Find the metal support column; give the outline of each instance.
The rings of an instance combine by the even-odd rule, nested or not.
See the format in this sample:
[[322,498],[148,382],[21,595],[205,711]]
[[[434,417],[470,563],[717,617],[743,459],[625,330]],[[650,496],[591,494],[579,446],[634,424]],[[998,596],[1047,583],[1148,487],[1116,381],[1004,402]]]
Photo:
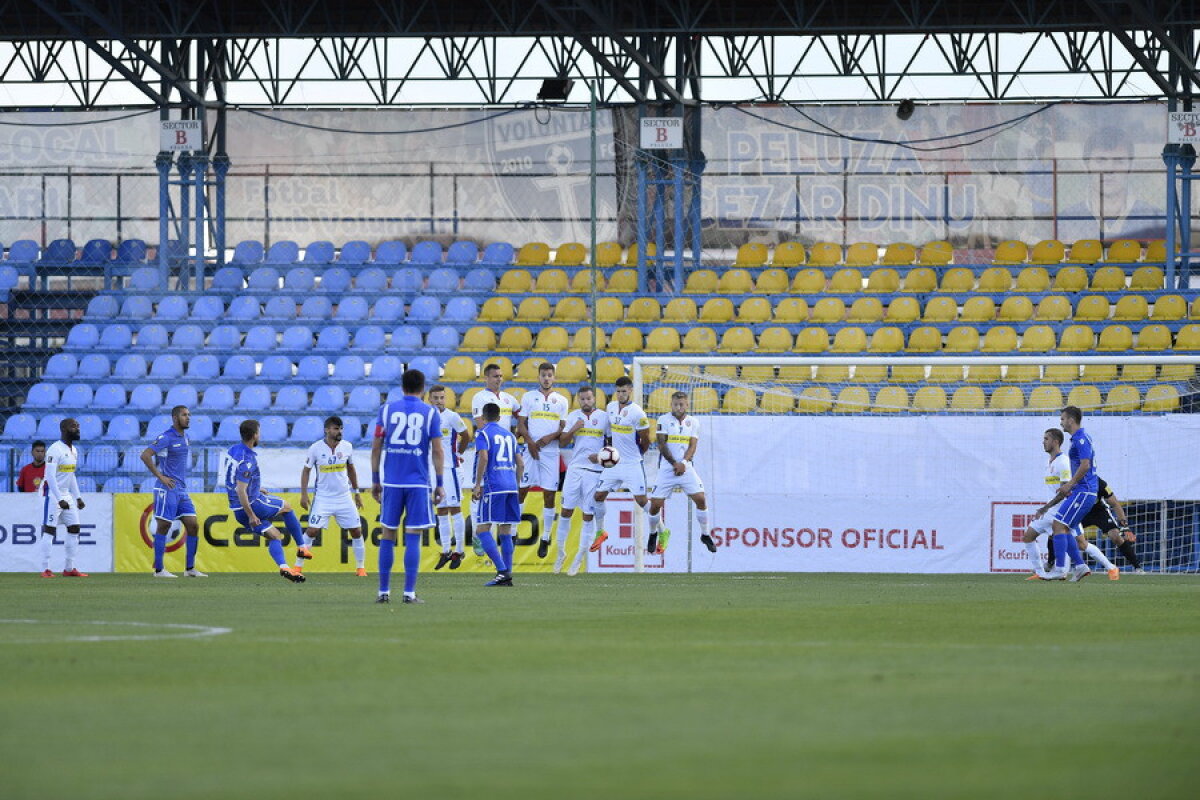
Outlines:
[[166,287],[170,272],[169,265],[169,250],[170,180],[170,173],[172,165],[172,156],[170,152],[164,151],[158,153],[155,160],[155,166],[159,176],[159,240],[157,252],[157,258],[160,275],[159,286]]
[[[191,210],[190,212],[191,198],[190,191],[192,175],[191,155],[187,152],[181,152],[178,157],[176,163],[179,176],[180,198],[178,234],[178,251],[182,260],[186,262],[189,251],[190,228]],[[188,277],[186,269],[181,269],[179,276],[179,288],[185,291],[188,287]]]
[[206,205],[205,200],[206,178],[208,160],[204,152],[197,152],[192,159],[194,175],[195,204],[194,213],[194,227],[195,231],[194,240],[195,249],[194,266],[194,288],[197,292],[204,288],[205,257],[205,219]]
[[216,253],[216,267],[219,268],[225,265],[226,232],[226,178],[230,168],[230,160],[227,154],[219,151],[212,160],[215,177],[216,196],[214,214],[214,246]]

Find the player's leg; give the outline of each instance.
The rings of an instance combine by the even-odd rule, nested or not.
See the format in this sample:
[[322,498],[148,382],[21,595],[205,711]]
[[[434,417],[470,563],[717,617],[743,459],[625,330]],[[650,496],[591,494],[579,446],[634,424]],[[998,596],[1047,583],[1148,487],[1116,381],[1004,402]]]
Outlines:
[[366,555],[365,541],[361,525],[349,529],[343,528],[344,532],[349,536],[352,550],[354,555],[356,566],[356,576],[361,577],[367,577],[367,572],[365,567]]
[[421,554],[421,539],[426,532],[432,531],[435,525],[435,517],[432,502],[432,491],[427,488],[410,488],[405,490],[405,499],[404,568],[405,572],[404,603],[424,603],[417,596],[415,591],[419,570]]
[[298,549],[298,557],[305,559],[311,559],[313,555],[309,547],[310,543],[307,538],[296,514],[287,502],[281,498],[272,498],[279,501],[281,505],[277,515],[283,520],[287,534]]
[[67,577],[88,577],[87,573],[81,572],[77,567],[76,562],[78,551],[81,529],[77,513],[65,522],[67,533],[64,540],[65,550],[65,562],[62,576]]
[[[553,572],[558,575],[566,561],[566,552],[575,508],[569,508],[564,505],[560,510],[558,521],[559,550]],[[566,504],[566,496],[564,491],[562,503]],[[583,550],[581,538],[580,549]]]
[[593,514],[595,522],[595,534],[590,546],[590,551],[597,552],[607,538],[607,534],[605,530],[606,500],[611,490],[619,485],[619,481],[614,481],[611,487],[609,481],[602,476],[593,495]]
[[1032,566],[1033,574],[1026,579],[1031,580],[1044,579],[1047,572],[1042,566],[1042,560],[1037,543],[1039,539],[1043,537],[1049,542],[1053,541],[1053,521],[1046,516],[1032,521],[1023,534],[1022,540]]
[[379,585],[377,603],[390,603],[390,579],[393,566],[397,533],[400,523],[402,508],[402,490],[394,487],[383,487],[379,517],[381,532],[378,550],[378,565]]
[[185,577],[201,578],[208,576],[196,568],[196,562],[199,540],[199,530],[197,512],[189,494],[181,491],[177,501],[176,510],[185,533]]
[[251,502],[251,509],[259,521],[257,526],[252,526],[248,515],[245,509],[239,509],[234,512],[235,519],[244,527],[268,540],[267,549],[268,555],[275,564],[281,576],[290,581],[299,583],[306,580],[303,574],[296,572],[288,565],[282,542],[283,536],[271,523],[270,519],[279,508],[278,504],[267,503],[257,498]]
[[504,573],[507,567],[492,532],[492,500],[494,496],[482,495],[476,503],[474,518],[474,543],[491,561],[496,568],[498,577]]
[[[696,511],[696,519],[700,540],[711,553],[716,553],[717,549],[715,542],[711,536],[709,526],[709,517],[706,494],[702,490],[688,496],[694,504]],[[664,539],[663,545],[665,549],[666,543]]]
[[156,531],[153,537],[153,551],[154,557],[153,568],[155,577],[172,578],[177,577],[165,569],[164,563],[166,550],[167,538],[173,523],[177,517],[177,502],[178,498],[175,492],[161,487],[154,489],[154,512],[156,523]]
[[506,567],[499,571],[497,577],[484,585],[489,586],[512,586],[514,539],[521,516],[521,506],[518,494],[509,493],[492,495],[491,510],[499,538],[499,551]]
[[1053,521],[1056,555],[1056,569],[1046,577],[1053,579],[1066,578],[1066,561],[1069,556],[1071,567],[1071,581],[1077,581],[1091,572],[1084,563],[1076,540],[1071,529],[1081,522],[1095,501],[1095,495],[1078,491],[1068,496],[1059,508]]
[[1134,548],[1135,536],[1131,530],[1123,532],[1118,528],[1114,528],[1107,533],[1110,540],[1122,555],[1130,564],[1136,572],[1143,572],[1142,563]]
[[558,516],[556,507],[559,478],[559,451],[555,449],[542,449],[535,464],[533,477],[542,491],[543,506],[541,530],[538,551],[538,558],[546,558]]
[[40,539],[42,562],[43,569],[40,574],[42,578],[50,578],[55,576],[50,567],[51,554],[57,523],[57,507],[53,507],[50,498],[46,495],[43,502],[42,533]]
[[454,531],[452,519],[447,508],[440,506],[437,510],[437,533],[442,549],[434,570],[439,570],[449,564],[452,558],[452,542]]
[[1084,556],[1092,558],[1105,570],[1111,580],[1119,580],[1119,571],[1097,546],[1089,541],[1083,530],[1082,526],[1076,526],[1074,530],[1077,545]]

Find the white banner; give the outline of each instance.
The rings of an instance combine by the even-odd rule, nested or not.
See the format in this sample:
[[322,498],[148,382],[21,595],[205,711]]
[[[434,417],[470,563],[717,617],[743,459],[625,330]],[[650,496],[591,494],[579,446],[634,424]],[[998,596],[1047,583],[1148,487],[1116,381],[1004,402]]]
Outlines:
[[[42,546],[39,540],[42,526],[44,498],[37,494],[12,493],[4,495],[4,501],[0,506],[0,572],[40,572],[42,568]],[[76,567],[84,572],[113,572],[113,547],[112,496],[107,494],[83,494],[85,508],[80,511],[81,532]],[[63,571],[65,554],[64,542],[65,528],[60,527],[55,538],[49,568],[57,573]]]

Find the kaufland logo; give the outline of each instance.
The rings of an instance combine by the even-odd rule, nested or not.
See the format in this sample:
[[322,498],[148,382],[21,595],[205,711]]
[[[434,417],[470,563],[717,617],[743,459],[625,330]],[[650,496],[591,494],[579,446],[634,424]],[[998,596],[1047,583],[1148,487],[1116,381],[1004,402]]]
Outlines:
[[1024,532],[1034,520],[1039,503],[1032,501],[993,501],[991,506],[990,555],[990,572],[1021,572],[1028,571],[1028,556],[1022,543]]
[[[623,508],[614,515],[617,521],[615,536],[611,535],[604,543],[599,551],[598,566],[607,569],[631,569],[635,568],[636,546],[634,519],[634,510],[630,508]],[[665,564],[665,555],[643,553],[643,567],[649,569],[662,569]],[[632,500],[623,498],[613,501],[632,505]],[[642,545],[645,546],[645,532]]]

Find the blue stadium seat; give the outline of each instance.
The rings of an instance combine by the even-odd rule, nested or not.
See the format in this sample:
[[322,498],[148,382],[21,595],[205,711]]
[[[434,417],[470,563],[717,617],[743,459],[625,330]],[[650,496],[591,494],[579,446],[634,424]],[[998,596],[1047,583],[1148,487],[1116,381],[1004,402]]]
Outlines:
[[268,387],[261,385],[253,385],[243,388],[239,394],[235,408],[240,411],[258,411],[268,409],[271,404],[271,393]]
[[[145,465],[141,461],[140,457],[144,447],[142,444],[125,448],[120,468],[123,473],[141,475],[147,472]],[[148,436],[153,436],[153,432],[148,432]]]
[[460,277],[456,270],[450,267],[443,267],[435,269],[429,276],[427,290],[432,293],[445,294],[459,291],[460,285]]
[[14,288],[19,284],[20,273],[15,267],[5,264],[0,265],[0,292],[5,292]]
[[130,277],[130,288],[136,291],[148,292],[158,290],[162,288],[160,270],[156,267],[139,267],[131,272]]
[[496,280],[494,272],[490,269],[486,268],[476,268],[469,271],[465,276],[464,289],[466,291],[484,293],[490,293],[494,291],[496,287]]
[[162,381],[177,380],[183,376],[184,368],[182,360],[177,354],[161,354],[154,357],[148,377]]
[[248,380],[254,378],[256,369],[256,362],[252,357],[245,355],[233,355],[226,360],[223,369],[222,376],[228,380]]
[[514,255],[514,248],[512,244],[505,242],[495,242],[487,245],[481,258],[481,264],[496,267],[496,266],[505,267],[512,266]]
[[231,386],[224,384],[211,384],[205,388],[198,407],[206,411],[226,411],[233,408],[235,400],[234,392]]
[[319,296],[310,296],[304,301],[299,313],[299,318],[309,320],[324,320],[329,318],[332,312],[332,305],[328,298]]
[[402,267],[393,274],[391,281],[391,286],[394,291],[409,293],[416,293],[422,290],[424,283],[424,275],[418,267]]
[[188,436],[191,443],[202,443],[210,441],[213,436],[213,429],[214,425],[211,417],[200,414],[191,416],[188,432]]
[[154,323],[141,326],[137,332],[135,347],[140,350],[150,350],[161,351],[168,348],[170,339],[167,330],[163,325]]
[[339,386],[321,386],[315,390],[309,403],[309,407],[312,411],[323,412],[333,412],[340,411],[344,405],[345,397],[343,389]]
[[303,387],[290,385],[280,388],[275,397],[272,408],[277,411],[295,412],[305,409],[308,405],[308,393]]
[[121,306],[119,314],[120,317],[139,320],[148,319],[152,316],[154,311],[152,302],[149,297],[137,295],[126,297]]
[[315,355],[303,356],[298,363],[296,378],[302,381],[327,381],[329,376],[328,361],[325,356]]
[[479,252],[477,244],[472,241],[455,241],[449,248],[446,256],[445,263],[452,266],[474,266],[479,257]]
[[349,290],[351,283],[351,274],[349,270],[343,267],[332,267],[325,270],[321,275],[319,290],[327,293],[336,294],[340,294]]
[[349,382],[362,380],[366,375],[365,363],[362,357],[355,355],[344,355],[337,358],[334,364],[333,377],[336,381]]
[[[197,388],[190,384],[176,384],[169,387],[162,406],[169,408],[182,405],[192,408],[198,405],[198,397]],[[189,362],[189,375],[191,375],[193,362]],[[212,377],[214,379],[219,372],[219,367]],[[212,359],[212,356],[205,356]]]
[[303,263],[313,265],[323,265],[331,263],[334,259],[335,249],[333,244],[328,241],[315,241],[308,244],[304,252]]
[[354,240],[344,244],[339,253],[336,263],[340,265],[349,266],[358,266],[367,262],[371,256],[370,246],[367,242],[359,240]]
[[215,296],[209,295],[205,295],[198,298],[193,304],[191,312],[191,319],[198,321],[212,321],[221,318],[225,311],[225,306],[221,299]]
[[381,323],[395,323],[404,318],[404,304],[401,298],[393,295],[381,297],[376,301],[371,313],[371,319]]
[[146,242],[140,239],[126,239],[118,244],[115,256],[115,263],[122,265],[136,265],[146,263],[147,247]]
[[[118,414],[110,419],[105,437],[109,441],[133,441],[141,438],[140,424],[136,416],[129,414]],[[155,430],[153,427],[148,430]]]
[[450,351],[457,350],[460,340],[459,334],[455,328],[443,325],[433,327],[426,336],[425,349],[432,351]]
[[414,247],[410,259],[411,264],[428,265],[441,264],[443,259],[443,251],[440,243],[433,241],[420,241]]
[[311,415],[297,417],[293,423],[289,441],[296,444],[310,445],[314,442],[322,439],[324,435],[322,418]]
[[99,295],[94,297],[89,301],[84,315],[85,319],[98,320],[111,319],[117,316],[119,312],[119,303],[115,297],[107,295]]
[[369,308],[367,300],[363,297],[352,296],[343,298],[338,304],[333,319],[345,322],[353,322],[365,320],[368,316]]
[[39,419],[35,436],[49,443],[59,439],[61,435],[60,426],[61,421],[65,419],[66,415],[58,413],[45,414]]
[[367,267],[357,274],[354,280],[355,288],[360,291],[375,293],[382,292],[387,288],[388,281],[387,274],[384,270],[378,267]]
[[295,263],[299,260],[299,247],[296,242],[289,240],[282,240],[272,244],[269,249],[263,261],[264,264],[275,265],[289,265]]
[[9,417],[6,422],[3,433],[3,440],[27,442],[35,438],[37,425],[34,417],[27,413],[18,413]]
[[285,442],[288,436],[287,425],[286,421],[283,416],[275,415],[270,415],[260,418],[260,438],[263,443],[269,445]]
[[[363,425],[360,419],[355,416],[341,415],[344,427],[343,434],[345,440],[353,443],[360,441],[363,435]],[[376,414],[379,409],[375,409]]]
[[127,353],[118,358],[113,373],[113,377],[128,381],[139,381],[145,378],[147,370],[146,358],[139,354],[131,354]]
[[351,390],[345,406],[346,411],[358,413],[370,413],[377,412],[382,404],[379,390],[372,386],[357,386]]
[[[56,406],[60,409],[81,409],[93,406],[94,402],[94,395],[92,387],[86,384],[69,384],[63,390]],[[124,393],[122,389],[122,406],[124,403]]]
[[349,348],[350,336],[348,329],[340,325],[329,325],[320,330],[315,348],[317,351],[334,352],[344,352]]
[[[237,443],[240,439],[239,426],[245,417],[240,416],[228,416],[222,417],[216,433],[214,437],[215,441],[222,443]],[[209,471],[215,472],[219,470],[219,466]]]
[[175,349],[186,350],[190,354],[195,351],[202,349],[205,345],[205,337],[203,329],[197,325],[188,323],[177,327],[171,337],[170,346]]
[[293,362],[288,356],[280,355],[272,355],[263,360],[260,376],[263,380],[274,382],[286,381],[291,379],[292,375]]
[[376,356],[372,363],[370,376],[372,381],[388,383],[399,381],[400,376],[403,371],[403,363],[398,357],[391,355]]
[[94,414],[83,414],[76,417],[80,427],[80,436],[82,441],[89,442],[93,442],[98,440],[102,437],[104,429],[104,425],[100,417]]
[[102,349],[125,350],[131,348],[132,338],[132,330],[130,326],[122,324],[112,324],[101,328],[98,347]]
[[241,343],[241,332],[235,325],[223,324],[213,328],[209,335],[205,346],[207,350],[222,352],[238,349]]
[[133,389],[129,397],[129,406],[140,411],[155,411],[163,406],[163,393],[157,384],[140,384]]
[[78,362],[74,355],[67,353],[58,353],[51,356],[43,373],[44,378],[60,379],[73,377],[76,373],[78,368]]
[[469,322],[476,319],[479,310],[476,302],[473,298],[461,296],[450,298],[442,315],[443,320],[449,322]]
[[159,302],[155,312],[155,319],[166,321],[179,321],[189,318],[189,305],[187,300],[184,296],[176,295],[170,295],[162,298]]
[[314,289],[316,277],[314,270],[309,267],[296,267],[289,270],[286,274],[284,280],[284,289],[293,292],[310,292]]
[[143,479],[138,485],[138,492],[145,494],[151,494],[157,485],[157,480],[152,476]]
[[90,472],[95,472],[107,475],[117,470],[119,463],[119,451],[113,445],[98,445],[85,450],[83,468]]
[[90,404],[93,409],[115,409],[124,408],[128,402],[125,388],[121,384],[110,383],[100,385],[96,390]]
[[263,314],[264,319],[283,320],[292,320],[296,318],[297,308],[295,300],[289,296],[273,296],[267,302]]
[[46,247],[37,263],[41,265],[54,266],[64,266],[74,262],[77,249],[75,242],[70,239],[65,238],[52,240]]
[[239,295],[232,300],[226,312],[226,318],[239,321],[248,321],[258,319],[261,311],[259,298],[245,295]]
[[102,266],[106,264],[112,259],[113,249],[111,242],[104,239],[92,239],[85,243],[76,264],[82,266]]
[[278,270],[271,266],[263,266],[253,269],[247,279],[247,286],[249,290],[256,291],[274,291],[278,289],[280,284],[280,274]]
[[217,356],[211,353],[204,353],[190,357],[188,364],[187,377],[192,380],[215,380],[221,373],[221,364]]
[[241,269],[235,266],[227,266],[217,269],[214,275],[211,286],[212,290],[225,291],[241,291],[244,286],[244,277]]
[[96,480],[90,476],[83,475],[78,477],[77,481],[80,493],[96,493],[98,489]]
[[425,344],[420,329],[410,325],[397,327],[393,332],[388,350],[405,354],[422,349]]
[[407,257],[407,249],[404,243],[400,241],[388,241],[380,244],[376,251],[373,263],[379,265],[395,265],[403,263]]
[[401,386],[391,386],[388,390],[384,399],[384,403],[391,403],[403,400],[404,394]]
[[77,372],[77,377],[89,379],[105,378],[109,376],[111,371],[111,365],[108,356],[98,353],[89,353],[80,360]]
[[128,476],[111,476],[104,480],[102,487],[103,492],[112,494],[123,493],[133,493],[135,488],[132,480]]
[[26,395],[23,407],[28,409],[33,408],[41,409],[59,407],[59,389],[56,384],[46,383],[37,383],[30,387]]
[[438,380],[440,375],[440,363],[439,359],[433,356],[425,355],[414,357],[408,364],[409,369],[415,369],[420,371],[425,375],[427,385],[432,383]]
[[355,333],[353,339],[352,350],[370,353],[382,352],[386,343],[386,334],[384,328],[378,325],[366,325],[358,328]]
[[65,346],[70,349],[77,350],[88,350],[96,347],[99,341],[100,331],[95,324],[87,323],[81,323],[74,326],[68,333]]
[[244,241],[237,244],[232,257],[230,263],[234,265],[256,265],[262,262],[264,250],[262,243],[257,241]]
[[275,350],[277,334],[274,327],[267,325],[258,325],[250,327],[240,348],[245,351],[260,352]]
[[413,299],[410,305],[407,318],[411,322],[432,322],[440,319],[442,312],[442,307],[439,300],[430,296],[422,295]]
[[311,350],[313,346],[313,332],[308,326],[291,326],[284,330],[279,347],[281,351],[294,352],[301,352]]

